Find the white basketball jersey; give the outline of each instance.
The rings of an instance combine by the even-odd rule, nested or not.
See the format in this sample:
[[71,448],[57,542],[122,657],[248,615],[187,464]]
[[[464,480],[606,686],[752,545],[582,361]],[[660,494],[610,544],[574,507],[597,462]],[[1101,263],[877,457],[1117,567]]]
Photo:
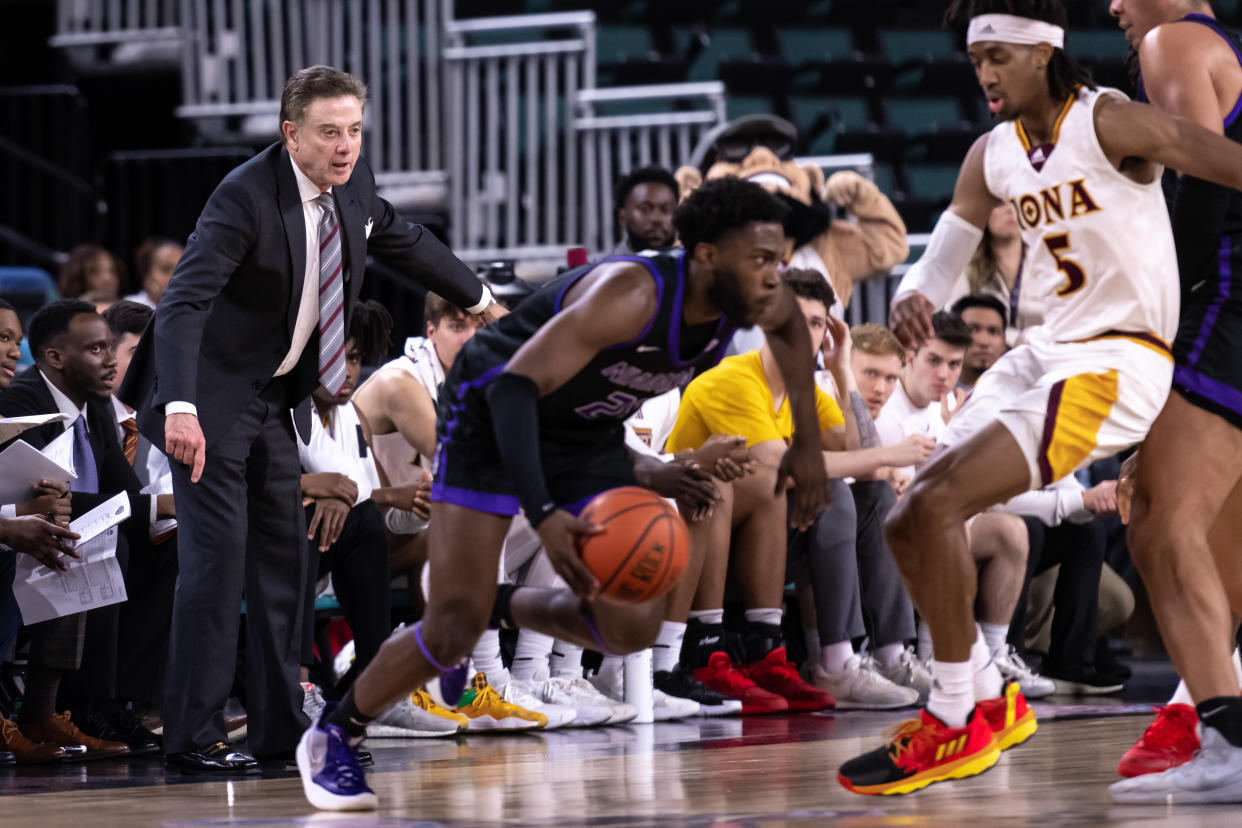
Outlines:
[[[388,477],[391,486],[398,486],[419,482],[424,470],[431,471],[431,460],[422,456],[400,433],[395,431],[384,435],[372,435],[371,446],[376,459]],[[378,371],[394,369],[409,373],[427,389],[434,403],[437,397],[437,380],[442,381],[443,373],[431,343],[421,338],[411,338],[406,344],[406,354],[383,365]]]
[[1023,290],[1037,290],[1045,315],[1043,334],[1057,342],[1077,341],[1115,332],[1156,336],[1167,345],[1176,335],[1179,307],[1178,269],[1170,222],[1159,179],[1149,184],[1138,184],[1113,167],[1099,144],[1094,125],[1094,108],[1101,94],[1125,95],[1115,89],[1081,90],[1063,109],[1054,130],[1053,151],[1029,158],[1030,143],[1018,119],[997,125],[989,134],[985,160],[985,179],[990,192],[1014,206],[1028,251]]

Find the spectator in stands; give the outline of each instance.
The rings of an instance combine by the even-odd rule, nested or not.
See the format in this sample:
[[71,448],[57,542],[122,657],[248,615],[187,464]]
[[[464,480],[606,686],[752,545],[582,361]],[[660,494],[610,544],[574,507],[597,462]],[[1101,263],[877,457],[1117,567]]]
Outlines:
[[125,299],[143,304],[151,308],[156,307],[174,271],[183,251],[183,246],[174,240],[160,237],[150,237],[143,241],[135,253],[135,262],[138,286],[138,291],[125,297]]
[[996,207],[992,213],[976,252],[952,289],[947,307],[963,295],[986,294],[996,297],[1008,311],[1004,314],[1007,320],[1006,342],[1011,346],[1016,344],[1020,333],[1041,323],[1043,315],[1036,296],[1025,293],[1022,280],[1027,249],[1022,239],[1014,208],[1006,203]]
[[672,219],[679,197],[679,187],[676,179],[670,171],[654,166],[635,169],[619,181],[614,192],[614,210],[623,238],[609,255],[620,256],[632,255],[643,250],[668,248],[674,244],[675,236]]
[[125,283],[125,270],[120,260],[109,251],[96,245],[84,244],[74,248],[61,268],[58,279],[59,293],[64,298],[82,298],[86,301],[109,304],[119,298]]
[[[148,533],[153,520],[176,515],[171,495],[145,495],[117,437],[114,413],[106,403],[116,366],[110,329],[91,305],[79,300],[58,300],[41,309],[30,322],[30,345],[37,365],[19,375],[0,397],[0,414],[11,416],[61,412],[70,419],[26,431],[22,439],[39,449],[68,429],[74,432],[74,455],[79,476],[72,482],[71,516],[79,516],[124,490],[130,499],[132,516],[121,524],[116,553],[126,577],[127,590],[136,606],[147,603],[134,600],[148,591],[171,590],[176,568],[168,567],[168,556],[151,545]],[[157,675],[165,653],[157,647],[118,645],[121,607],[113,605],[35,625],[31,666],[19,727],[27,737],[74,749],[85,744],[87,754],[106,756],[151,749],[151,736],[122,704],[128,695],[142,697],[143,690],[130,690]],[[56,715],[58,692],[64,707],[71,700],[90,736],[64,715]],[[62,686],[62,673],[84,668]],[[152,616],[144,621],[153,627],[159,622]]]
[[1000,300],[990,294],[970,294],[959,299],[952,305],[951,312],[959,317],[971,330],[972,342],[965,355],[958,386],[967,391],[973,389],[983,372],[992,367],[1005,352],[1006,308]]
[[[344,329],[363,284],[368,251],[408,278],[479,314],[493,304],[473,273],[422,227],[411,225],[375,192],[370,167],[360,156],[365,84],[331,67],[317,66],[295,71],[281,95],[281,140],[232,171],[210,197],[165,292],[153,324],[140,343],[120,396],[138,410],[139,429],[170,454],[178,503],[180,567],[164,708],[166,757],[197,770],[231,772],[256,767],[256,758],[226,747],[222,710],[233,680],[243,589],[246,597],[249,744],[254,751],[281,762],[290,757],[306,725],[298,679],[306,568],[297,440],[310,435],[310,395],[321,382],[335,392],[344,381]],[[302,224],[281,218],[301,208]]]

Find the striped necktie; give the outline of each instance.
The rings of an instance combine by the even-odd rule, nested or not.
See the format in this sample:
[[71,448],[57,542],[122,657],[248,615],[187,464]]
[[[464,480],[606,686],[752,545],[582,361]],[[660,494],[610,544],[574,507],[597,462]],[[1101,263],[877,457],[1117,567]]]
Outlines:
[[324,211],[319,227],[319,380],[329,393],[336,394],[345,382],[343,264],[335,201],[330,193],[323,193],[315,198]]
[[129,464],[133,466],[135,462],[138,445],[138,431],[135,419],[131,417],[124,420],[121,423],[123,434],[122,446],[124,455]]

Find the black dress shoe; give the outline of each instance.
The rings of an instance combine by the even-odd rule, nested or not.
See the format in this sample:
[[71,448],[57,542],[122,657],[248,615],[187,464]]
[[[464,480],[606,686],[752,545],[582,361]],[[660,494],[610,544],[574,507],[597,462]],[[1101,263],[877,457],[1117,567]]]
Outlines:
[[259,769],[259,763],[252,755],[231,749],[225,742],[219,742],[199,750],[176,753],[165,753],[165,761],[169,764],[186,769],[206,772],[229,773],[246,772]]
[[126,708],[108,718],[118,736],[118,740],[130,746],[131,754],[147,754],[159,752],[162,747],[162,739],[154,734],[144,726],[141,720],[131,711]]
[[13,752],[5,750],[0,750],[0,766],[10,766],[16,764],[16,757]]
[[116,713],[104,714],[93,712],[83,717],[77,723],[82,732],[98,739],[122,743],[129,746],[131,755],[140,754],[148,754],[160,751],[160,743],[129,710],[123,710]]

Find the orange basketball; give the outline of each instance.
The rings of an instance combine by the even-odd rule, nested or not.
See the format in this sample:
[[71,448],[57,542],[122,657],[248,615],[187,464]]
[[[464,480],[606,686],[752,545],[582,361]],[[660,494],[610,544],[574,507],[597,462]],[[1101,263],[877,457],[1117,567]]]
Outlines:
[[579,546],[581,557],[599,580],[602,594],[624,602],[641,603],[664,594],[676,584],[688,563],[690,546],[687,528],[677,510],[655,492],[639,487],[621,487],[598,494],[583,510],[580,518],[604,527],[603,533],[583,539]]

